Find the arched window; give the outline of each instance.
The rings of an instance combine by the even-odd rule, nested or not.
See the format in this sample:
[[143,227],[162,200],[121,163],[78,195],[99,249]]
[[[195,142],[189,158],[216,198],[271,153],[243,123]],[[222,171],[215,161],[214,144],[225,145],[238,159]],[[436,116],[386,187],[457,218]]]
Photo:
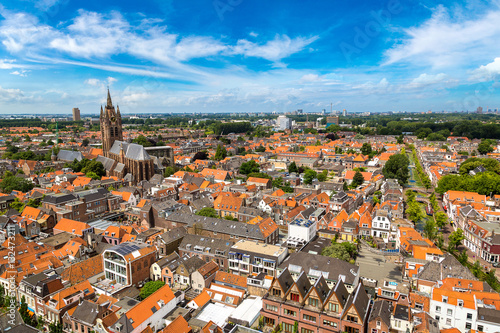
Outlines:
[[118,136],[118,127],[115,127],[115,136]]

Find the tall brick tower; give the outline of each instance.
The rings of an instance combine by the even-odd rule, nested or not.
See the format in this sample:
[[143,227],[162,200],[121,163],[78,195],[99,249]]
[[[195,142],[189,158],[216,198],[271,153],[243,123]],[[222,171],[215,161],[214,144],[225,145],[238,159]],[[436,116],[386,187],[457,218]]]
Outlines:
[[107,97],[107,103],[104,109],[101,105],[100,122],[101,134],[102,140],[102,144],[103,152],[104,156],[109,157],[109,151],[113,145],[116,140],[123,141],[122,124],[122,120],[118,105],[116,111],[112,103],[109,90],[108,88]]

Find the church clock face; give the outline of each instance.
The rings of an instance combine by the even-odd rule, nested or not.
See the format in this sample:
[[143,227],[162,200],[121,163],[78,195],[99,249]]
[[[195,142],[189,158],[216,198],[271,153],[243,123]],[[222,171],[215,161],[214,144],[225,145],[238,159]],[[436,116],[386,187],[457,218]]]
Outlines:
[[111,117],[111,121],[114,122],[116,121],[116,119],[113,115],[113,117]]

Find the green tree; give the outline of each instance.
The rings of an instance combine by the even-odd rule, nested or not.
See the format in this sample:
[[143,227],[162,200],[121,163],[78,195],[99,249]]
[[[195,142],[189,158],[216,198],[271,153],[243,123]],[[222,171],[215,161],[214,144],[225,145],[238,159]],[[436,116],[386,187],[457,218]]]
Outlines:
[[366,142],[364,143],[363,144],[361,149],[361,153],[364,155],[370,155],[372,151],[372,148],[370,143]]
[[174,167],[171,166],[167,166],[164,171],[164,177],[169,177],[175,173],[176,172],[174,168]]
[[406,183],[409,177],[409,161],[408,157],[404,154],[393,154],[389,159],[384,166],[383,173],[386,178],[393,179],[397,179],[401,185]]
[[458,229],[454,231],[453,231],[448,238],[449,242],[449,246],[454,248],[457,249],[458,247],[465,238],[464,234],[462,229]]
[[29,191],[34,188],[34,184],[30,181],[21,177],[13,176],[15,175],[10,174],[10,176],[5,177],[6,172],[4,175],[4,177],[0,183],[0,189],[5,193],[10,193],[15,190],[20,191],[24,193]]
[[349,262],[355,259],[357,255],[357,248],[356,244],[354,244],[347,242],[340,243],[336,243],[335,244],[333,240],[331,245],[327,247],[322,250],[321,255],[330,257],[335,258]]
[[406,211],[407,214],[409,219],[415,223],[424,218],[425,216],[420,206],[417,201],[413,201],[409,203],[408,203]]
[[61,321],[57,321],[56,323],[50,323],[49,326],[49,333],[63,333],[63,326]]
[[317,173],[313,170],[311,169],[309,169],[305,171],[303,183],[307,185],[312,184],[313,179],[314,179],[317,177]]
[[434,219],[431,218],[427,220],[424,226],[424,231],[425,235],[428,239],[433,240],[435,239],[437,235],[437,231],[436,224],[434,220]]
[[440,228],[443,228],[447,223],[448,217],[447,219],[447,215],[443,212],[439,211],[435,214],[436,225]]
[[153,143],[147,139],[144,135],[139,135],[138,137],[132,140],[132,142],[143,146],[145,147],[149,147],[153,146]]
[[461,251],[457,258],[459,262],[463,265],[465,265],[468,261],[468,255],[466,250],[462,251]]
[[491,146],[489,141],[486,141],[484,140],[479,144],[477,149],[480,154],[485,155],[488,153],[493,152],[494,148]]
[[298,168],[295,162],[293,160],[293,163],[292,161],[288,167],[288,169],[289,173],[296,173],[298,172]]
[[241,164],[239,171],[242,175],[243,174],[247,175],[253,173],[257,173],[260,171],[260,167],[258,163],[257,162],[253,160],[249,160],[248,162],[245,162]]
[[83,147],[87,147],[88,146],[90,142],[88,138],[86,138],[82,140],[82,145]]
[[225,159],[227,156],[227,151],[225,147],[219,144],[217,147],[216,153],[215,154],[214,159],[219,161]]
[[218,218],[220,218],[219,217],[215,209],[210,207],[205,207],[196,213],[196,215],[209,217]]
[[158,281],[150,281],[144,284],[140,291],[140,296],[143,300],[145,299],[152,294],[165,285],[165,282],[160,280],[156,280]]
[[364,178],[361,172],[360,171],[356,171],[351,184],[353,188],[355,188],[364,183]]
[[324,170],[320,173],[317,175],[317,179],[321,182],[322,182],[326,181],[328,174],[328,170],[324,169],[326,170]]
[[257,152],[265,152],[266,148],[263,146],[262,145],[258,146],[255,150]]

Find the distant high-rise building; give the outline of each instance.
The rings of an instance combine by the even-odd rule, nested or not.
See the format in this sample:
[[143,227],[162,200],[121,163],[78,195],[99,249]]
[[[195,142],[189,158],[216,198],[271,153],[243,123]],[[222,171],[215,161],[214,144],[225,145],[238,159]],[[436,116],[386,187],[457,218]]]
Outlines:
[[80,112],[79,108],[74,108],[72,109],[73,121],[80,121],[81,117],[80,119]]
[[345,109],[343,109],[342,114],[342,116],[346,117],[347,115],[347,110]]
[[328,116],[326,119],[326,127],[329,127],[331,125],[339,125],[339,117],[337,116]]
[[280,130],[284,130],[291,129],[292,127],[290,118],[286,117],[287,116],[280,115],[277,119],[277,123],[279,131]]
[[483,112],[483,109],[480,105],[477,109],[477,113],[480,114],[484,113]]

